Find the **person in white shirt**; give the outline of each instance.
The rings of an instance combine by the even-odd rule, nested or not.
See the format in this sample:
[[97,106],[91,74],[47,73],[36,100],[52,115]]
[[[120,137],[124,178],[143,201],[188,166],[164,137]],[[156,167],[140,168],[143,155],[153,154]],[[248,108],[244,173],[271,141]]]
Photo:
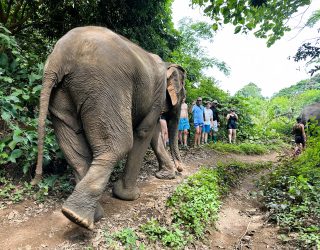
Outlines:
[[210,131],[211,127],[211,124],[213,124],[213,113],[210,107],[212,107],[211,106],[210,102],[207,102],[204,111],[204,126],[202,132],[202,143],[207,143],[208,141],[208,135]]

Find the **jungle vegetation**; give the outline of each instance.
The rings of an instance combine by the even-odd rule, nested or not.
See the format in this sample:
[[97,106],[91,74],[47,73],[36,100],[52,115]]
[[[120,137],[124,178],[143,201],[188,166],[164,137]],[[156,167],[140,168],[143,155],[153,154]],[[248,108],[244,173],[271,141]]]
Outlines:
[[[280,91],[270,98],[263,97],[260,90],[255,83],[248,83],[233,96],[221,89],[214,77],[205,75],[206,68],[216,67],[227,75],[231,69],[223,62],[223,58],[211,58],[200,44],[200,39],[211,39],[223,24],[232,23],[235,27],[235,33],[244,32],[253,32],[257,38],[266,39],[267,45],[271,46],[289,30],[287,22],[301,7],[307,7],[311,0],[292,0],[288,1],[276,0],[227,0],[212,1],[202,0],[191,0],[190,4],[202,7],[205,14],[211,18],[212,23],[194,22],[190,19],[181,20],[178,29],[173,26],[171,7],[173,0],[151,0],[139,1],[117,0],[33,0],[0,0],[0,172],[0,197],[18,202],[31,190],[27,181],[19,192],[6,177],[5,171],[13,171],[23,175],[24,180],[29,181],[36,162],[37,146],[36,148],[38,105],[44,61],[58,39],[69,30],[75,27],[85,25],[99,25],[107,27],[130,39],[145,49],[161,56],[164,60],[174,62],[183,66],[189,72],[186,86],[188,94],[187,102],[191,103],[197,96],[202,96],[204,100],[218,100],[220,104],[221,126],[225,125],[225,117],[230,107],[236,107],[240,122],[238,134],[239,140],[247,145],[254,144],[273,144],[278,141],[291,142],[291,127],[303,107],[308,104],[320,101],[320,75],[316,73],[319,69],[319,35],[301,46],[294,57],[296,61],[305,60],[310,70],[311,78],[295,83],[290,87]],[[298,160],[290,161],[271,176],[270,181],[263,184],[267,207],[273,210],[273,220],[300,233],[302,245],[313,246],[319,243],[320,212],[316,208],[320,207],[319,187],[319,148],[319,139],[310,141],[309,148]],[[45,165],[52,167],[63,162],[63,157],[56,142],[52,129],[48,125],[45,146]],[[48,193],[50,185],[57,181],[66,189],[71,188],[60,178],[50,178],[46,185],[42,183],[37,197],[42,200]],[[319,26],[320,14],[318,10],[309,19],[305,26]],[[307,226],[307,215],[313,216],[315,224]],[[148,231],[150,227],[160,227],[154,222],[142,229]],[[219,140],[223,141],[226,135],[221,132]],[[217,172],[213,174],[215,182]],[[198,229],[192,228],[196,233]]]

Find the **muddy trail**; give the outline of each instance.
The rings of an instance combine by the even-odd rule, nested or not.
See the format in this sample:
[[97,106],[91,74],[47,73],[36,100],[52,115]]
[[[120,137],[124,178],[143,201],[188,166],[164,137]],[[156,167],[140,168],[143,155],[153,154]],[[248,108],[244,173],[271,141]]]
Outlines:
[[[276,153],[259,156],[249,156],[218,153],[201,148],[182,151],[183,160],[187,166],[183,174],[172,180],[159,180],[154,177],[157,167],[156,159],[150,151],[146,157],[139,181],[139,186],[141,193],[140,198],[134,201],[123,201],[112,197],[110,187],[106,190],[102,198],[101,202],[107,216],[97,223],[93,232],[81,228],[66,219],[61,212],[61,206],[63,201],[51,196],[43,203],[28,200],[18,204],[13,204],[4,209],[0,210],[0,249],[84,249],[90,245],[95,249],[104,249],[106,231],[111,233],[126,227],[137,228],[139,224],[146,222],[151,217],[165,220],[167,215],[163,214],[166,200],[178,184],[186,177],[197,171],[201,165],[213,166],[220,162],[229,162],[236,161],[252,163],[257,162],[276,161]],[[264,215],[257,200],[249,194],[255,191],[255,182],[263,173],[249,175],[241,181],[239,186],[224,200],[215,229],[210,230],[205,240],[197,242],[186,249],[280,249],[277,239],[277,229],[265,223]],[[164,248],[159,245],[156,249]]]

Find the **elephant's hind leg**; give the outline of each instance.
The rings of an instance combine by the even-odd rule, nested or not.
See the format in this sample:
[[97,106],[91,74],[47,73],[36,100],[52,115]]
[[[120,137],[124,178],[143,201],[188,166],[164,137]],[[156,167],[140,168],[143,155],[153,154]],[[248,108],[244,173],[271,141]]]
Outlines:
[[[81,179],[85,176],[89,168],[92,161],[92,153],[89,147],[84,134],[82,133],[77,133],[71,128],[58,118],[52,114],[52,121],[55,133],[61,149],[63,151],[65,158],[70,166],[72,167],[75,175],[76,183],[79,183]],[[98,203],[95,213],[94,218],[95,222],[99,220],[104,216],[104,211],[101,205]]]
[[[106,187],[111,173],[114,166],[119,160],[125,156],[132,146],[132,126],[130,121],[123,121],[115,123],[117,117],[112,120],[107,120],[111,113],[108,109],[108,106],[104,111],[94,107],[90,111],[82,116],[85,134],[93,154],[93,158],[91,164],[87,173],[76,186],[74,191],[65,202],[63,206],[62,211],[66,217],[78,224],[89,229],[93,229],[94,225],[94,214],[96,209],[97,203]],[[103,118],[97,120],[95,116]],[[96,113],[100,111],[100,115]]]

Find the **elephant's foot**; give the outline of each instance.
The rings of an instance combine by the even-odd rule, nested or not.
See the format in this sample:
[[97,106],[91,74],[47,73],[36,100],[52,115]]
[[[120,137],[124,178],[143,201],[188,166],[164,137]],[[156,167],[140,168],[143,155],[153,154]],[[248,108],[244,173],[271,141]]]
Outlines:
[[114,183],[113,190],[112,190],[114,195],[119,198],[123,200],[129,200],[129,201],[133,200],[138,199],[140,195],[140,191],[138,187],[136,186],[133,188],[125,188],[122,180],[121,179]]
[[105,216],[105,213],[103,207],[98,203],[95,211],[94,218],[94,222],[97,222],[98,221]]
[[75,190],[69,198],[65,202],[62,207],[62,212],[68,219],[82,227],[86,228],[93,231],[94,225],[94,221],[100,219],[103,215],[103,210],[100,204],[96,201],[87,195],[83,192],[78,192]]
[[175,161],[175,165],[178,172],[182,172],[183,171],[185,166],[184,165],[183,163],[179,161]]
[[85,218],[81,216],[76,212],[71,210],[70,208],[63,206],[62,209],[62,213],[70,220],[80,226],[90,230],[93,230],[94,226],[94,220],[90,218]]
[[175,171],[170,171],[162,169],[163,170],[158,171],[155,175],[157,178],[162,179],[172,179],[176,178]]

